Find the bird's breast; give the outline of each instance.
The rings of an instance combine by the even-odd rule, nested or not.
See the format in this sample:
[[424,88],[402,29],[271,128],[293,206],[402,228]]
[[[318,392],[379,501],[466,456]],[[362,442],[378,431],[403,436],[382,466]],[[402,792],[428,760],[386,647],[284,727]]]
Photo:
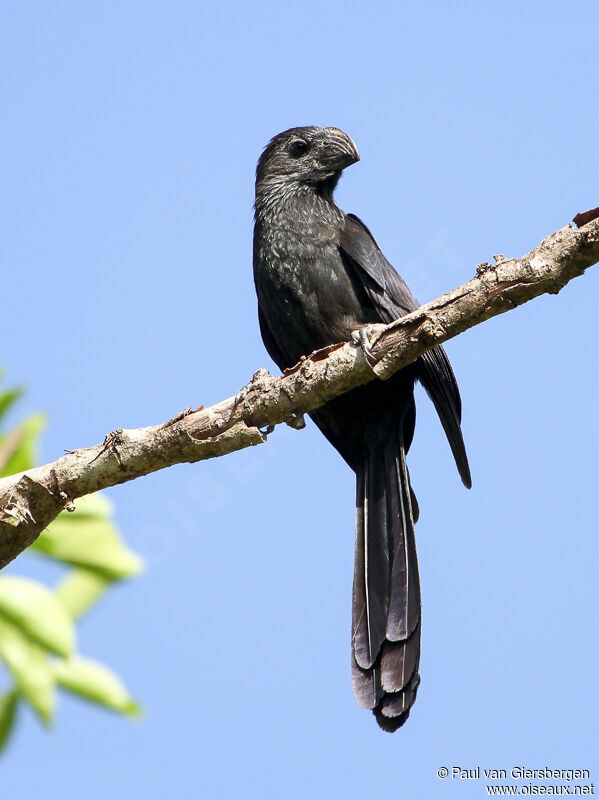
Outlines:
[[371,320],[364,317],[364,304],[357,295],[356,287],[341,258],[339,247],[339,229],[332,226],[313,228],[306,226],[300,230],[291,226],[274,226],[270,229],[256,231],[254,258],[255,281],[260,308],[274,337],[285,351],[291,353],[294,360],[324,346],[349,339],[353,330]]

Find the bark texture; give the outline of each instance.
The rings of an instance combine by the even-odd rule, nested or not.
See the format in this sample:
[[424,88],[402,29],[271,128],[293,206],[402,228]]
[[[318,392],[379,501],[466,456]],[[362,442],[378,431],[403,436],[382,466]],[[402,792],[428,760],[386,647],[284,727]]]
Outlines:
[[586,222],[578,230],[570,225],[548,236],[535,249],[520,259],[495,256],[495,264],[479,264],[474,279],[388,325],[373,325],[369,332],[372,361],[366,359],[362,349],[350,343],[335,345],[311,354],[280,378],[273,378],[265,369],[257,370],[251,382],[236,395],[208,408],[186,411],[158,426],[111,432],[100,445],[71,452],[52,463],[0,480],[0,568],[6,564],[33,542],[62,509],[73,509],[72,500],[103,488],[119,484],[180,462],[193,462],[222,455],[264,442],[272,427],[283,422],[297,428],[303,427],[303,414],[321,406],[334,397],[377,378],[386,379],[427,350],[496,315],[516,307],[544,293],[558,293],[565,284],[599,261],[599,209],[575,217]]

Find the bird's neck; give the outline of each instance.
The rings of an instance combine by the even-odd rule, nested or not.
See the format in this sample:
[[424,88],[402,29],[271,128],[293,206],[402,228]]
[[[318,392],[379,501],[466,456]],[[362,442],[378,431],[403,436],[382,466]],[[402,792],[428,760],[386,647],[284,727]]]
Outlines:
[[336,172],[330,179],[317,184],[297,183],[291,183],[277,176],[259,181],[256,186],[255,213],[256,223],[271,224],[277,220],[291,219],[299,222],[303,219],[319,219],[324,223],[338,222],[342,218],[343,214],[333,199],[333,192],[338,181],[340,175]]

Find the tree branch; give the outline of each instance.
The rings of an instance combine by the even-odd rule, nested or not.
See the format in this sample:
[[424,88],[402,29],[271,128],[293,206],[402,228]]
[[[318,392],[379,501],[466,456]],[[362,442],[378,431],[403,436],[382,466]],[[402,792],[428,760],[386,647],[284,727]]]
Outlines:
[[188,410],[162,425],[111,432],[100,445],[71,452],[52,463],[0,480],[0,568],[31,544],[63,508],[72,508],[72,501],[80,496],[145,475],[174,464],[212,458],[264,442],[272,427],[282,422],[303,428],[303,414],[319,407],[335,397],[378,377],[384,380],[434,346],[491,317],[521,305],[543,293],[557,293],[569,281],[599,261],[599,211],[577,216],[586,223],[577,230],[570,225],[552,234],[521,259],[506,259],[496,255],[494,265],[480,264],[475,277],[462,286],[388,325],[373,326],[370,333],[373,362],[369,364],[361,349],[350,343],[335,345],[313,353],[279,378],[274,378],[265,370],[258,370],[251,382],[237,395],[206,409]]

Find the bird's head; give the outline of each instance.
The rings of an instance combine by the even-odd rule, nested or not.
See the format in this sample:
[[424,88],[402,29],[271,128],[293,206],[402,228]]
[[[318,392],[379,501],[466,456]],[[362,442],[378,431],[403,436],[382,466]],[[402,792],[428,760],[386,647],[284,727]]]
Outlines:
[[257,165],[256,178],[257,193],[261,187],[279,184],[289,187],[309,186],[325,188],[332,192],[338,180],[342,170],[359,160],[359,155],[355,144],[349,136],[338,128],[330,127],[321,128],[309,126],[292,128],[274,136],[263,152]]

